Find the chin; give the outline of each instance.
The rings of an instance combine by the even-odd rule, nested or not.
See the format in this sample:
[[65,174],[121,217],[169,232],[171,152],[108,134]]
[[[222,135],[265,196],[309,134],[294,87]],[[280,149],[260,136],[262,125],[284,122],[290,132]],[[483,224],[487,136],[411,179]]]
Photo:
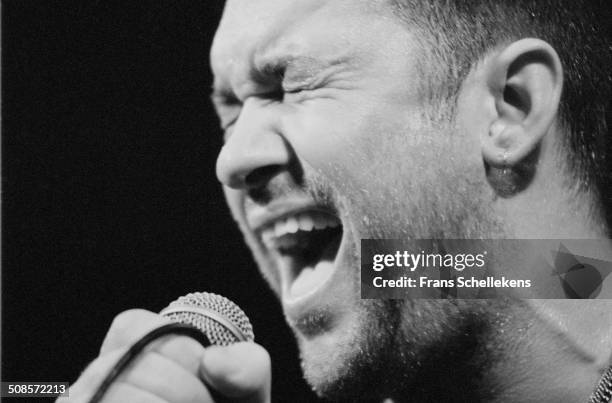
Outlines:
[[358,400],[383,397],[389,388],[393,388],[388,384],[389,370],[394,364],[389,352],[394,350],[400,318],[396,303],[388,301],[361,300],[357,294],[352,310],[344,315],[324,332],[313,335],[305,335],[293,327],[300,351],[302,369],[306,380],[319,396],[333,400]]

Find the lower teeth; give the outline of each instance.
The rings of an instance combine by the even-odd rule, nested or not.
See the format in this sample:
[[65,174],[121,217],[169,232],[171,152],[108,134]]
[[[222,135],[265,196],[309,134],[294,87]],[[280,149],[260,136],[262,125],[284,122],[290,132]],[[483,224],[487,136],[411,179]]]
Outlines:
[[321,284],[327,280],[333,270],[333,262],[329,261],[319,261],[315,267],[307,267],[301,270],[301,271],[291,286],[290,295],[294,298],[302,296],[315,289]]
[[331,275],[333,271],[333,264],[338,250],[341,237],[341,233],[332,239],[317,257],[317,261],[306,262],[302,262],[303,267],[296,276],[290,288],[290,294],[292,299],[309,293],[325,282]]

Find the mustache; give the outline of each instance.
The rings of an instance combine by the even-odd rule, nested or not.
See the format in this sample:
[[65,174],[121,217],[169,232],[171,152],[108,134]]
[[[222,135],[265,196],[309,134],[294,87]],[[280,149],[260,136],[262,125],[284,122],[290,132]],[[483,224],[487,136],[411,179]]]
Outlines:
[[311,199],[316,204],[324,208],[337,215],[341,199],[338,193],[337,188],[328,178],[315,172],[309,172],[302,175],[299,182],[293,178],[288,174],[280,174],[271,179],[261,186],[254,188],[248,190],[245,202],[247,208],[249,204],[262,205],[269,204],[276,200],[295,198]]

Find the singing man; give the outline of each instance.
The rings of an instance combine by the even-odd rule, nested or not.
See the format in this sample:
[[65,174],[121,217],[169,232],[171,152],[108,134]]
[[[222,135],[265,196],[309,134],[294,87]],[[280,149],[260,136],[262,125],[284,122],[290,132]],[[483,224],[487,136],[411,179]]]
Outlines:
[[[360,240],[372,238],[415,239],[599,239],[605,246],[604,255],[612,252],[612,137],[611,132],[612,44],[603,2],[556,0],[300,0],[228,0],[212,47],[211,64],[214,76],[213,100],[225,135],[216,171],[233,215],[265,279],[281,301],[285,316],[297,339],[305,378],[319,395],[332,400],[410,402],[604,402],[612,352],[612,275],[603,280],[597,300],[495,298],[483,300],[451,299],[360,299]],[[211,388],[237,402],[268,402],[274,399],[270,386],[270,359],[263,348],[252,343],[205,349],[191,339],[174,336],[147,353],[111,388],[104,402],[211,402]],[[108,334],[99,355],[70,390],[70,402],[85,402],[117,359],[134,340],[166,321],[150,311],[129,311],[118,316]],[[503,268],[508,274],[518,268],[509,260]]]

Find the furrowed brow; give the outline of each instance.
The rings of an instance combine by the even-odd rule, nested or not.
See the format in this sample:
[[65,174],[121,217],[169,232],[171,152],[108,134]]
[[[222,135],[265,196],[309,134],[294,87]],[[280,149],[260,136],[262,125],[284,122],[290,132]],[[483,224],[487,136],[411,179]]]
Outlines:
[[[255,59],[249,72],[249,80],[244,82],[250,82],[249,89],[245,94],[263,94],[280,90],[281,86],[288,88],[296,87],[312,82],[324,72],[335,66],[341,65],[351,59],[350,55],[336,56],[329,58],[324,58],[305,55],[273,55],[269,54]],[[217,110],[224,107],[240,105],[243,94],[236,93],[230,85],[220,81],[213,85],[213,91],[210,97],[211,101]]]
[[262,58],[255,63],[255,71],[258,78],[262,81],[268,81],[273,80],[277,82],[284,82],[288,84],[298,84],[310,81],[316,77],[323,71],[342,62],[346,58],[338,58],[328,59],[305,55],[290,55],[281,57]]

